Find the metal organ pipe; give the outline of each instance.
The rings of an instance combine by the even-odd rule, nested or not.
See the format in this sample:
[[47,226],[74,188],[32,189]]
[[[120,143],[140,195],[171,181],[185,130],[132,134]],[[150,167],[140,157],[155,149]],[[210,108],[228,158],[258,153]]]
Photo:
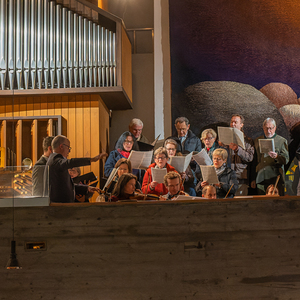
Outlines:
[[53,1],[51,1],[49,5],[50,14],[49,21],[50,22],[49,25],[50,30],[49,31],[49,52],[50,58],[49,56],[50,76],[50,85],[52,90],[55,86],[55,2]]
[[0,0],[0,86],[3,91],[5,89],[5,85],[7,69],[7,47],[6,49],[7,41],[7,33],[6,29],[7,13],[7,0]]
[[35,89],[36,81],[36,0],[31,0],[30,5],[31,3],[30,18],[30,63],[31,81],[31,85],[32,89]]
[[37,74],[38,86],[40,90],[42,88],[42,84],[43,64],[43,16],[43,2],[44,1],[40,0],[37,3],[37,51]]
[[74,27],[73,28],[74,21],[74,17],[73,12],[69,11],[68,12],[68,24],[67,31],[68,29],[67,35],[67,39],[68,55],[68,59],[67,63],[68,69],[69,89],[70,88],[72,87],[73,77],[74,56],[74,51],[73,53],[74,46],[73,39],[74,35],[73,31]]
[[60,88],[61,78],[61,67],[62,69],[61,60],[61,17],[61,5],[57,5],[56,8],[56,78],[57,88]]
[[78,14],[76,13],[74,13],[74,17],[73,36],[74,54],[73,58],[74,66],[74,87],[77,88],[78,80],[78,70],[79,64],[78,59],[78,44],[79,46],[78,37]]
[[62,53],[62,73],[63,87],[66,88],[67,86],[67,71],[68,73],[67,66],[67,10],[66,8],[62,8],[62,16],[61,31]]
[[116,85],[116,33],[112,32],[93,21],[51,0],[0,0],[0,89],[46,89],[88,87],[103,87]]
[[23,1],[19,0],[16,0],[16,15],[15,30],[16,38],[15,36],[16,44],[16,49],[15,47],[16,55],[15,59],[16,61],[16,70],[17,88],[21,90],[21,83],[23,70],[22,49],[22,43],[23,39],[22,32],[23,11],[22,7]]
[[44,86],[46,90],[48,88],[49,78],[49,46],[50,48],[49,41],[49,0],[44,0],[44,17],[43,30],[44,50],[43,60],[44,74]]
[[24,40],[23,51],[23,71],[24,85],[24,89],[28,89],[29,88],[30,70],[30,0],[24,0],[24,24],[23,31],[24,35],[23,42]]
[[14,88],[15,70],[15,19],[15,10],[14,12],[15,1],[9,1],[8,23],[8,70],[9,82],[9,86],[11,90]]

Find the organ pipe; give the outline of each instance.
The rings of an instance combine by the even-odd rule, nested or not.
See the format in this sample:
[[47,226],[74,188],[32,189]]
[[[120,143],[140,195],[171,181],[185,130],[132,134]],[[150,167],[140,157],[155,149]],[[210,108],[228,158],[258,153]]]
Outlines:
[[107,29],[89,18],[81,15],[62,5],[50,0],[0,0],[0,89],[49,89],[86,87],[103,87],[116,85],[116,33]]

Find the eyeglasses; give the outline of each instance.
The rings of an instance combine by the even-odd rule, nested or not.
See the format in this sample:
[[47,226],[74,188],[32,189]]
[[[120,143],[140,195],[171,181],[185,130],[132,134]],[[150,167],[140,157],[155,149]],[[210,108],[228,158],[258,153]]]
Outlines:
[[271,130],[271,131],[276,127],[272,126],[274,127],[265,127],[266,130]]
[[133,141],[127,140],[125,140],[124,143],[131,144],[133,144]]
[[166,156],[159,156],[161,157],[156,157],[157,160],[162,160],[166,159]]
[[214,161],[219,161],[224,160],[222,158],[214,157],[213,158]]
[[208,137],[200,139],[204,141],[206,140],[210,141],[211,139],[212,141],[213,137]]
[[62,144],[68,148],[69,152],[71,151],[72,147],[69,146],[65,144]]
[[180,132],[183,132],[188,130],[188,128],[178,128],[176,129]]
[[177,149],[175,148],[166,148],[167,151],[175,151]]

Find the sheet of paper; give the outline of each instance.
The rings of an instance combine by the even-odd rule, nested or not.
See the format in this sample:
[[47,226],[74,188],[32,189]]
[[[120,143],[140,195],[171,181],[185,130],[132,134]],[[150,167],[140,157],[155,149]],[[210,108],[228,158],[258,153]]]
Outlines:
[[173,200],[197,200],[206,199],[202,197],[187,196],[183,195],[179,195],[179,197],[178,195],[176,199]]
[[230,143],[234,143],[245,149],[244,140],[244,133],[236,128],[226,127],[218,127],[218,133],[219,141],[223,143],[225,145],[229,145]]
[[200,167],[202,175],[203,181],[207,181],[210,184],[217,184],[219,183],[218,179],[214,166],[207,166],[201,165]]
[[189,165],[192,157],[192,152],[185,156],[177,156],[171,157],[170,161],[170,165],[174,167],[175,168],[177,172],[181,173],[185,172]]
[[155,181],[159,183],[163,183],[164,181],[164,177],[167,173],[167,169],[165,168],[161,169],[151,168],[152,180],[153,181]]
[[199,166],[204,165],[212,165],[213,163],[211,159],[207,153],[205,149],[203,149],[195,155],[192,156],[192,158],[196,161]]
[[234,136],[234,138],[236,142],[235,143],[244,149],[245,149],[244,138],[244,133],[238,129],[237,128],[233,128]]
[[218,127],[218,135],[219,141],[223,143],[225,145],[229,145],[230,143],[234,143],[234,140],[233,131],[231,127]]
[[275,148],[274,139],[260,139],[258,140],[259,144],[260,153],[266,153],[266,154],[271,151],[275,152]]
[[119,168],[113,168],[113,169],[110,174],[103,188],[104,189],[108,187],[109,186],[116,175]]
[[151,163],[152,162],[153,150],[151,151],[136,151],[132,150],[128,159],[129,160],[130,160],[132,167],[132,169],[147,169]]

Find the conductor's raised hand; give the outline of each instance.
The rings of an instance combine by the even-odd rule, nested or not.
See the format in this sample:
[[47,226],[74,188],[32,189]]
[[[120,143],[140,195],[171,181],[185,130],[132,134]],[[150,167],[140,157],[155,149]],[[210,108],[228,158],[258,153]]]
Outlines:
[[91,162],[96,162],[101,159],[104,158],[105,158],[109,155],[108,154],[104,152],[102,153],[101,153],[96,156],[92,158],[91,157]]

